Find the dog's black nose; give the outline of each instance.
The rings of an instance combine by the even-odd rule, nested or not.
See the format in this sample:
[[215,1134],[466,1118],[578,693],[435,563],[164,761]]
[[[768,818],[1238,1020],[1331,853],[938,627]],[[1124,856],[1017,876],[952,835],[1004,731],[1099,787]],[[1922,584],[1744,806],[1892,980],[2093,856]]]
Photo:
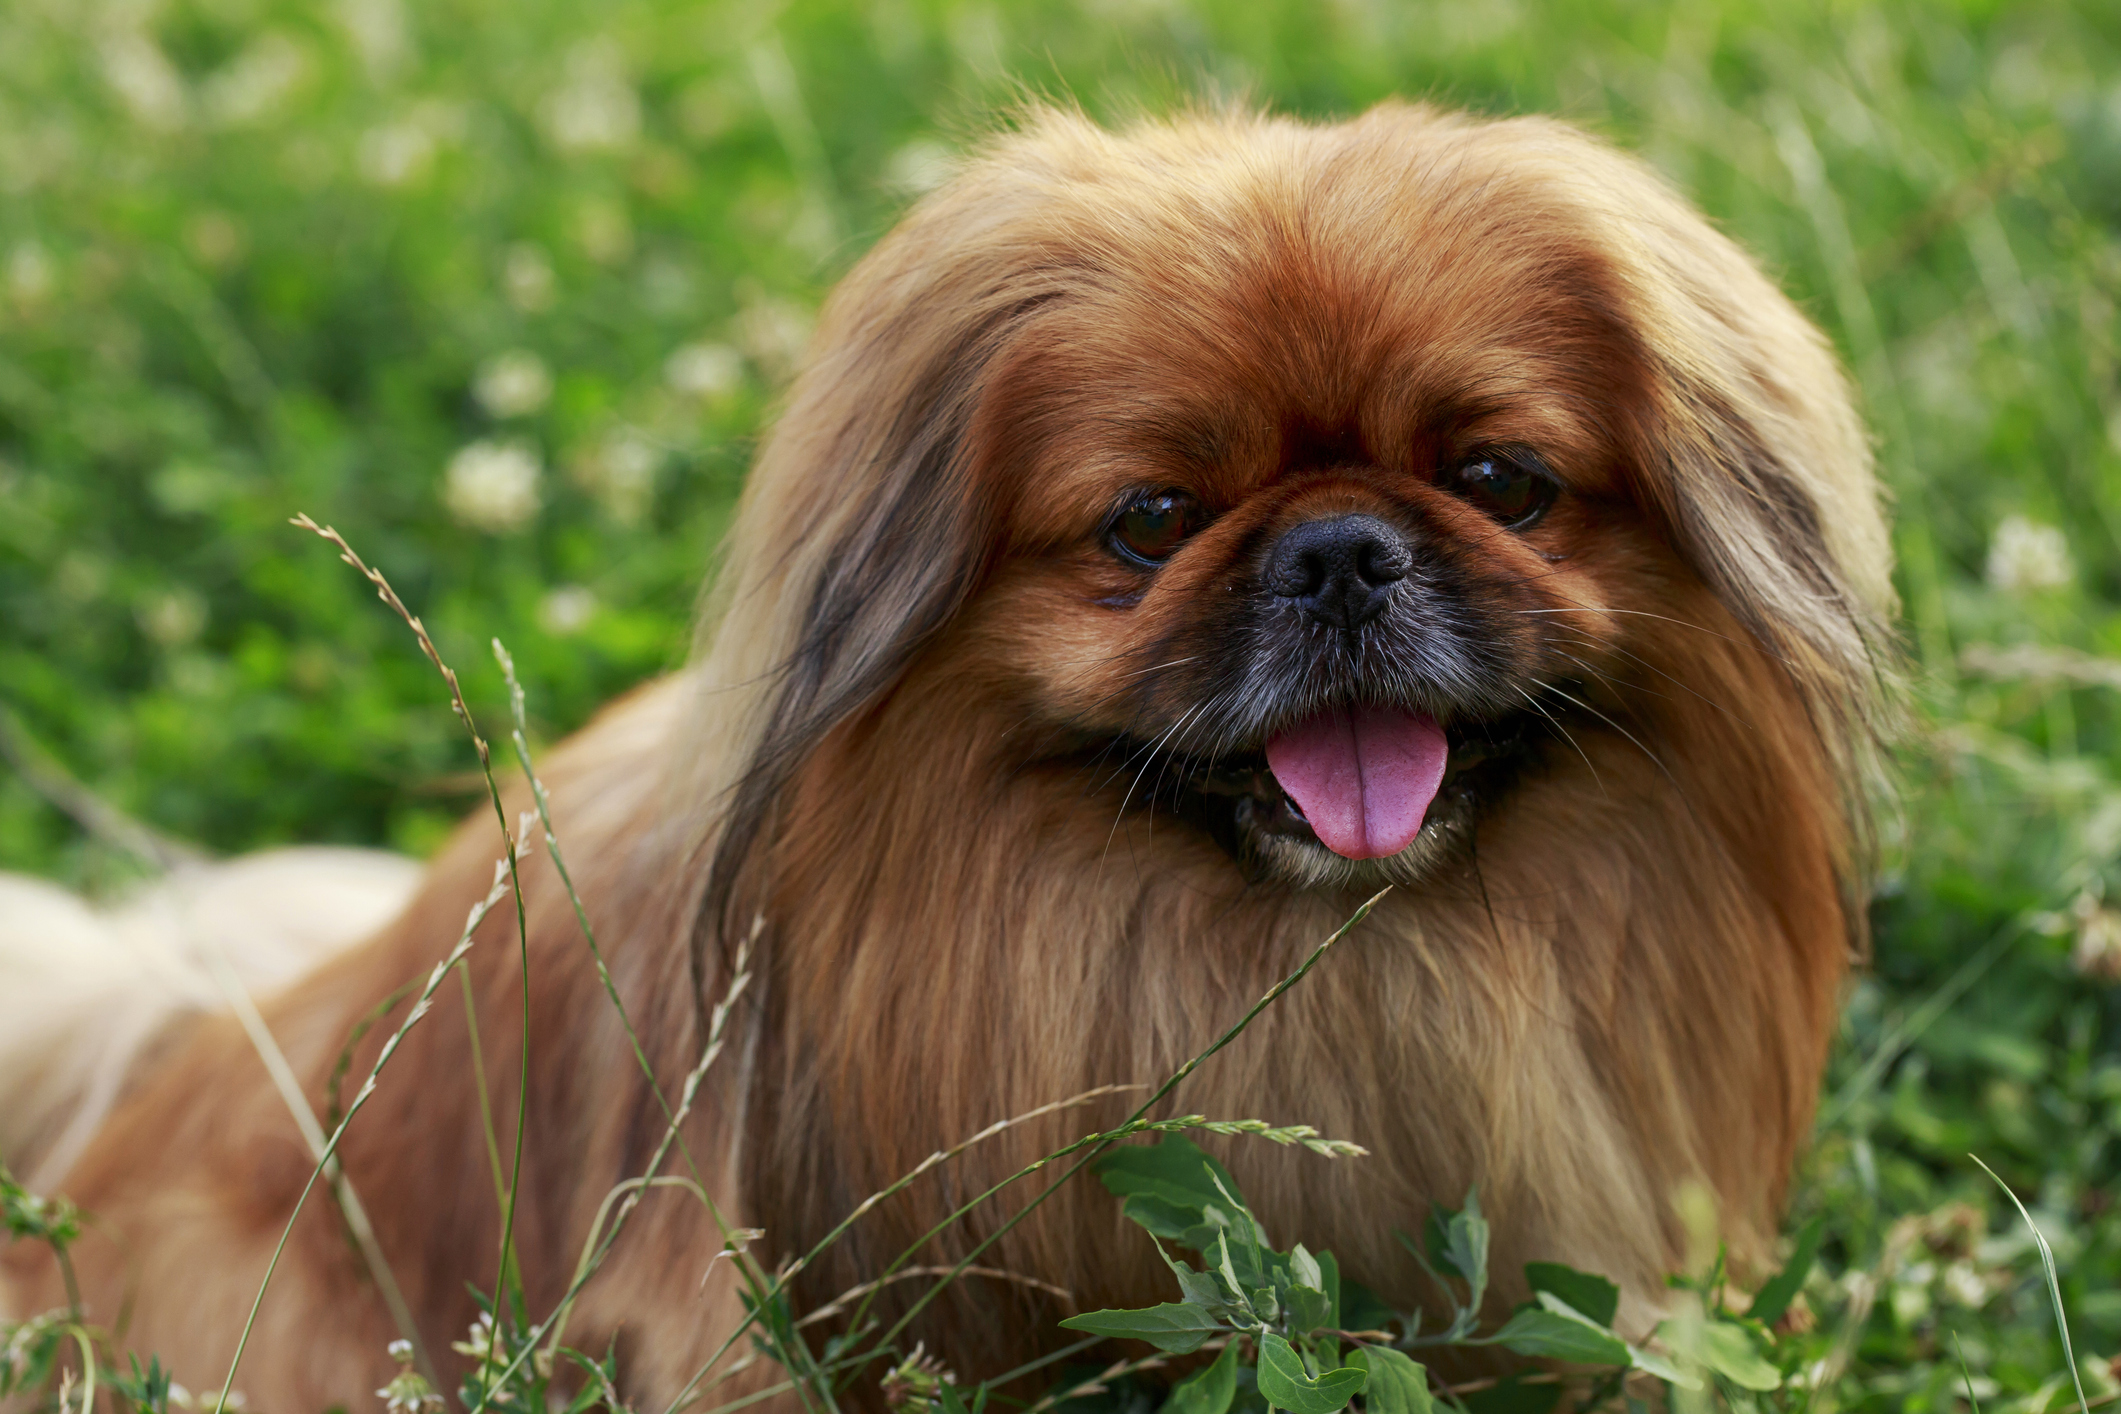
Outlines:
[[1344,630],[1354,630],[1382,612],[1393,584],[1407,575],[1413,559],[1405,539],[1388,522],[1368,515],[1344,515],[1302,523],[1284,533],[1273,549],[1264,578],[1270,590],[1316,621]]

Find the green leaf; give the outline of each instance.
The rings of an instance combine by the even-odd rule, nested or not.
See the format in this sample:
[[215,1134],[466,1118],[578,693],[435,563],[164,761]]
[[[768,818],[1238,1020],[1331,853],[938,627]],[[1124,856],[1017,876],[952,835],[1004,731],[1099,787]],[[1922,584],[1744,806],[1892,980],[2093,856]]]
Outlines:
[[1469,1414],[1549,1414],[1559,1402],[1563,1391],[1559,1383],[1526,1384],[1524,1374],[1514,1375],[1487,1389],[1462,1396],[1460,1400]]
[[1203,1210],[1211,1205],[1221,1206],[1225,1203],[1215,1183],[1219,1178],[1235,1199],[1239,1193],[1234,1181],[1217,1161],[1183,1135],[1172,1134],[1153,1145],[1124,1145],[1113,1148],[1092,1166],[1109,1191],[1124,1199],[1143,1194],[1193,1214],[1188,1226],[1205,1223]]
[[[1354,1331],[1380,1329],[1397,1318],[1397,1313],[1372,1291],[1358,1282],[1342,1277],[1339,1282],[1337,1319],[1334,1323],[1343,1329]],[[1329,1254],[1321,1254],[1322,1265]]]
[[1631,1366],[1686,1390],[1699,1390],[1703,1383],[1697,1378],[1684,1372],[1664,1356],[1631,1344],[1628,1348]]
[[1425,1226],[1425,1237],[1430,1262],[1441,1270],[1460,1277],[1467,1282],[1470,1293],[1465,1309],[1478,1311],[1486,1291],[1489,1242],[1489,1227],[1479,1210],[1476,1189],[1469,1189],[1463,1210],[1453,1210],[1433,1204]]
[[[1341,1280],[1337,1261],[1330,1251],[1321,1251],[1315,1258],[1319,1271],[1321,1285],[1319,1289],[1325,1296],[1325,1312],[1312,1329],[1320,1327],[1345,1328],[1341,1319]],[[1339,1365],[1341,1357],[1340,1345],[1336,1338],[1321,1336],[1316,1338],[1319,1358],[1329,1364]]]
[[1628,1344],[1605,1327],[1588,1319],[1549,1292],[1540,1292],[1540,1306],[1520,1308],[1493,1337],[1480,1343],[1502,1345],[1519,1354],[1586,1364],[1626,1366],[1632,1362]]
[[1747,1313],[1749,1317],[1771,1327],[1783,1316],[1803,1284],[1814,1262],[1823,1232],[1824,1218],[1823,1214],[1814,1218],[1799,1231],[1790,1260],[1780,1272],[1763,1285],[1755,1296]]
[[1321,1327],[1330,1325],[1331,1302],[1323,1292],[1304,1286],[1293,1286],[1289,1289],[1288,1312],[1291,1333],[1298,1336],[1306,1336]]
[[1352,1367],[1326,1371],[1314,1379],[1307,1375],[1301,1358],[1286,1339],[1269,1332],[1259,1338],[1258,1386],[1272,1406],[1299,1414],[1336,1414],[1365,1388],[1366,1372]]
[[1322,1251],[1316,1256],[1321,1278],[1320,1290],[1328,1297],[1329,1305],[1326,1324],[1347,1329],[1342,1320],[1342,1280],[1337,1260],[1330,1251]]
[[1560,1298],[1576,1311],[1598,1324],[1610,1327],[1618,1308],[1619,1290],[1616,1284],[1604,1277],[1579,1271],[1560,1263],[1534,1262],[1525,1264],[1524,1270],[1528,1283],[1534,1292],[1548,1292]]
[[1188,1266],[1174,1262],[1170,1266],[1180,1282],[1183,1299],[1186,1303],[1201,1306],[1218,1314],[1228,1307],[1228,1300],[1216,1279],[1208,1273],[1197,1271]]
[[1744,1389],[1762,1391],[1778,1388],[1781,1383],[1780,1373],[1759,1354],[1748,1331],[1744,1327],[1724,1321],[1709,1321],[1702,1330],[1699,1351],[1703,1363],[1725,1378]]
[[1234,1339],[1223,1348],[1214,1362],[1178,1383],[1173,1389],[1161,1409],[1161,1414],[1227,1414],[1235,1396],[1238,1361],[1238,1343]]
[[1290,1255],[1290,1273],[1292,1284],[1313,1289],[1322,1293],[1324,1289],[1324,1279],[1322,1270],[1316,1258],[1299,1241]]
[[1186,1354],[1195,1351],[1211,1336],[1226,1328],[1202,1307],[1191,1303],[1167,1303],[1139,1310],[1106,1310],[1067,1318],[1059,1323],[1065,1328],[1100,1336],[1143,1340],[1169,1353]]
[[1391,1347],[1374,1346],[1355,1350],[1350,1357],[1350,1367],[1366,1371],[1367,1380],[1363,1393],[1368,1414],[1430,1414],[1434,1407],[1424,1367]]
[[1122,1209],[1123,1216],[1155,1235],[1197,1252],[1212,1248],[1218,1234],[1230,1226],[1230,1219],[1220,1208],[1212,1205],[1201,1208],[1187,1207],[1152,1194],[1138,1194],[1126,1199]]

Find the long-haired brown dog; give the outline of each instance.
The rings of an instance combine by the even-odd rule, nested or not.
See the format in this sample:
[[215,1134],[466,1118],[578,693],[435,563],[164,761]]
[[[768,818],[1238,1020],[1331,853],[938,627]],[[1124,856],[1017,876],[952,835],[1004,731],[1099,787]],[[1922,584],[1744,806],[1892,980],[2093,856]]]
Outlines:
[[[1386,1235],[1477,1183],[1503,1277],[1537,1257],[1611,1274],[1639,1325],[1687,1243],[1674,1200],[1691,1183],[1712,1194],[1734,1253],[1764,1257],[1813,1097],[1860,914],[1861,766],[1875,721],[1889,558],[1863,433],[1823,339],[1746,259],[1639,164],[1550,120],[1484,121],[1391,104],[1339,126],[1210,114],[1110,134],[1066,113],[1038,113],[915,209],[841,285],[746,494],[699,665],[616,706],[549,763],[557,830],[624,999],[668,1093],[697,1059],[702,1015],[756,928],[755,976],[686,1136],[727,1214],[791,1254],[927,1154],[999,1119],[1107,1082],[1158,1080],[1220,1032],[1379,886],[1398,886],[1328,962],[1173,1096],[1187,1111],[1311,1124],[1373,1152],[1338,1164],[1262,1146],[1231,1155],[1272,1232],[1338,1252],[1351,1274],[1408,1308],[1425,1296]],[[102,1221],[78,1253],[89,1303],[195,1385],[216,1385],[311,1158],[239,1027],[214,1016],[187,1021],[152,1056],[62,1186]],[[471,951],[481,1055],[449,990],[391,1063],[343,1154],[430,1347],[441,1351],[474,1314],[462,1283],[492,1269],[500,1233],[474,1068],[511,1142],[525,979],[505,907]],[[518,1234],[533,1305],[558,1297],[600,1201],[645,1164],[663,1124],[549,865],[526,870],[531,1071]],[[637,1407],[659,1408],[739,1315],[719,1236],[698,1202],[659,1191],[576,1313],[569,1343],[617,1347]],[[389,1319],[329,1204],[299,1224],[237,1384],[274,1411],[363,1400],[388,1372]],[[396,923],[276,997],[265,1013],[315,1103],[356,1020],[443,955],[493,876],[497,831],[468,824]],[[982,1260],[1068,1289],[1080,1309],[1162,1299],[1162,1267],[1095,1184],[1073,1184]],[[800,1279],[813,1304],[876,1273],[946,1208],[1119,1109],[1058,1114],[1000,1135],[874,1214]],[[1026,1285],[967,1277],[923,1329],[961,1372],[993,1372],[1067,1310]],[[13,1304],[56,1304],[56,1273],[16,1253]],[[1007,1216],[1000,1203],[936,1245],[958,1254]]]

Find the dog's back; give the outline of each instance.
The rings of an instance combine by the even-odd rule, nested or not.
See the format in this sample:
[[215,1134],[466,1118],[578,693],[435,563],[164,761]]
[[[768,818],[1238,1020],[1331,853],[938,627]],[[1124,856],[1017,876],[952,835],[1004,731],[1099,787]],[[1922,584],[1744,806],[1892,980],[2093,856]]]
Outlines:
[[186,1017],[228,1007],[234,985],[253,995],[268,993],[386,923],[404,905],[421,873],[415,862],[388,853],[338,848],[288,848],[225,863],[186,866],[108,907],[96,907],[50,882],[0,873],[0,1160],[33,1189],[54,1189],[126,1087],[126,1082]]

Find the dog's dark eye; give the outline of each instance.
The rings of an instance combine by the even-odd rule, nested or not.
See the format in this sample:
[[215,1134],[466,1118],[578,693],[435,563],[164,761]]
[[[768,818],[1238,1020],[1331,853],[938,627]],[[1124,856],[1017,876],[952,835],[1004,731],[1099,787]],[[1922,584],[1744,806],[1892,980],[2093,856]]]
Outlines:
[[1558,484],[1539,466],[1499,454],[1480,454],[1459,464],[1448,477],[1448,487],[1510,529],[1528,529],[1551,505],[1558,495]]
[[1139,496],[1122,509],[1108,533],[1112,545],[1122,558],[1146,566],[1160,565],[1174,553],[1182,542],[1205,524],[1203,509],[1195,498],[1182,491],[1165,490]]

